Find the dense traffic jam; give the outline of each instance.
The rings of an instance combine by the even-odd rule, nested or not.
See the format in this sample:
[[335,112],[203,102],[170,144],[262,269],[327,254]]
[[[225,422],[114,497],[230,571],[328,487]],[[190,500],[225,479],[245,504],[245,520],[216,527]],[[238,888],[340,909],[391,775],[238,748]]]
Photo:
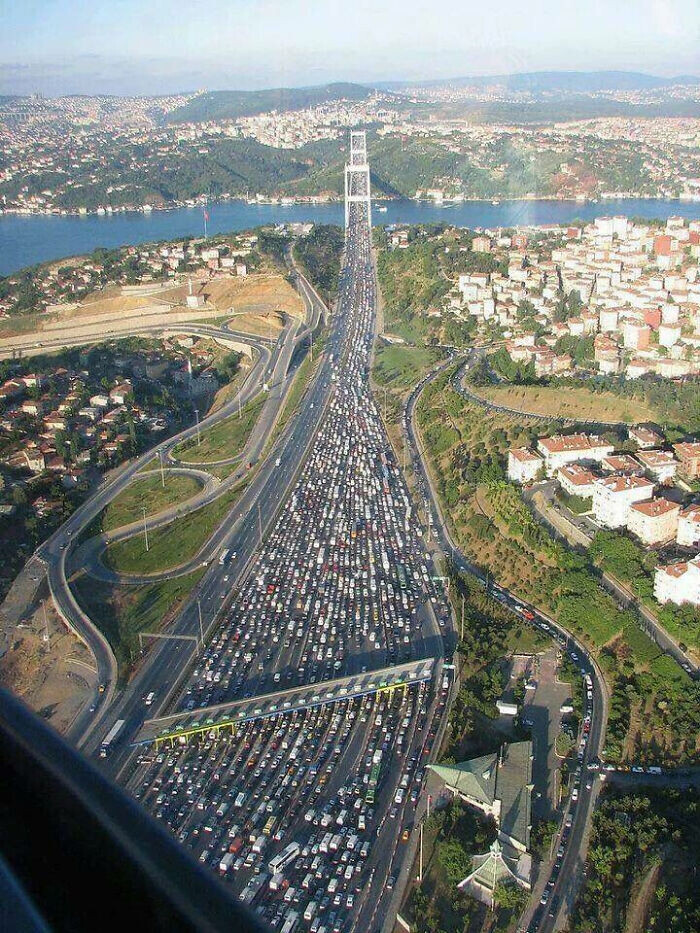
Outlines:
[[[320,426],[288,499],[183,691],[179,707],[188,710],[277,691],[441,653],[441,634],[448,618],[447,606],[432,584],[434,569],[418,534],[407,493],[386,438],[368,383],[375,300],[369,229],[363,207],[352,204],[338,302],[327,350],[331,355],[331,386]],[[276,928],[288,933],[300,925],[317,933],[378,926],[404,862],[428,761],[447,700],[448,683],[436,667],[437,680],[250,722],[231,731],[209,732],[171,748],[140,751],[128,785],[201,861],[220,873],[240,898]]]

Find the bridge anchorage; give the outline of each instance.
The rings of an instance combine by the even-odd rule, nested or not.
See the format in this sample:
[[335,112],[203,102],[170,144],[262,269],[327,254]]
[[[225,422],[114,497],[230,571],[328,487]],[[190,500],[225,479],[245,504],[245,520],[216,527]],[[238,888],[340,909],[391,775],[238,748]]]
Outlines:
[[355,203],[366,204],[368,226],[371,226],[370,168],[367,160],[366,131],[350,131],[350,152],[349,161],[345,166],[344,174],[345,186],[345,228],[349,226],[350,204]]

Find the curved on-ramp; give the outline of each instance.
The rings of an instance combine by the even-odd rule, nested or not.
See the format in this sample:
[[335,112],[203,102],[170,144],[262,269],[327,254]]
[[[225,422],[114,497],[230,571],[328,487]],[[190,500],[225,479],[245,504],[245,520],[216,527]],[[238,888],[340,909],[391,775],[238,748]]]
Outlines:
[[[195,436],[198,431],[228,417],[260,391],[268,372],[284,365],[285,376],[297,348],[306,339],[310,340],[327,314],[327,310],[317,293],[299,270],[295,268],[296,284],[306,306],[306,321],[303,327],[297,318],[287,326],[271,351],[265,339],[237,332],[228,327],[213,327],[209,325],[177,325],[177,330],[200,334],[224,341],[236,340],[246,344],[257,357],[236,396],[215,413],[151,449],[133,461],[120,468],[37,550],[46,567],[48,583],[52,599],[61,618],[92,651],[97,665],[99,686],[91,704],[87,703],[70,728],[67,736],[81,746],[99,725],[103,716],[113,701],[117,689],[118,673],[116,661],[110,645],[101,631],[80,607],[71,591],[66,572],[66,563],[74,542],[80,534],[111,500],[121,493],[154,456],[159,456],[183,441]],[[162,333],[169,328],[161,326],[134,329],[134,333]],[[283,386],[287,381],[283,378],[280,382],[280,399],[284,398]],[[81,343],[94,343],[95,339],[93,334]]]

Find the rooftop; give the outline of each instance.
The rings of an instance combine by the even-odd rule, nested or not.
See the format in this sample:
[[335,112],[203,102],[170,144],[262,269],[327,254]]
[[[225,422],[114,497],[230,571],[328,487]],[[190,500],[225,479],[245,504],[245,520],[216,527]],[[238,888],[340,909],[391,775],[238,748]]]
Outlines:
[[614,475],[596,480],[597,487],[603,487],[612,493],[620,493],[634,489],[641,489],[646,488],[650,490],[654,488],[654,483],[644,477]]
[[609,446],[600,437],[593,435],[575,434],[573,435],[557,435],[547,438],[543,438],[539,440],[538,445],[549,453],[556,453],[574,451],[586,451],[594,449],[598,447]]
[[665,515],[671,512],[680,512],[680,506],[676,503],[670,501],[664,498],[658,498],[658,499],[639,502],[632,504],[631,510],[638,512],[651,518]]
[[493,807],[496,801],[500,801],[500,829],[504,836],[516,841],[528,849],[530,841],[532,773],[532,741],[523,741],[503,745],[499,753],[495,753],[453,765],[429,765],[430,769],[439,775],[449,789],[488,808]]

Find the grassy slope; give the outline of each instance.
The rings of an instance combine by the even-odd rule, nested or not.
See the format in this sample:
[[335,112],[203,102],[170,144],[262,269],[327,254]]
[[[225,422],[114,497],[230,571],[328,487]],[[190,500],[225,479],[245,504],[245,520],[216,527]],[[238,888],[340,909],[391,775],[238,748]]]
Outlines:
[[594,419],[635,423],[646,420],[655,421],[659,418],[658,412],[636,400],[621,398],[607,392],[594,393],[582,388],[568,388],[564,390],[556,387],[528,386],[512,385],[514,386],[491,386],[481,387],[476,390],[478,394],[489,400],[507,407],[539,414],[571,418]]
[[132,573],[154,573],[178,566],[194,556],[223,520],[241,493],[244,482],[212,502],[165,526],[149,533],[149,551],[145,550],[144,536],[140,535],[110,545],[103,554],[106,565],[117,572]]
[[375,355],[375,367],[373,373],[374,378],[379,385],[400,391],[410,388],[418,382],[422,377],[443,355],[441,351],[436,348],[420,347],[409,347],[397,345],[386,345],[379,348]]
[[155,514],[168,506],[184,501],[195,495],[200,488],[200,484],[190,476],[166,475],[165,487],[162,486],[160,473],[136,480],[106,507],[102,523],[102,530],[109,531],[142,518],[144,506],[148,515]]
[[120,677],[124,678],[139,652],[138,632],[156,632],[175,616],[177,611],[204,573],[204,568],[199,568],[191,574],[174,579],[135,587],[115,587],[98,581],[87,575],[83,575],[72,584],[79,603],[106,635],[115,653],[119,667]]
[[247,441],[259,416],[265,400],[264,396],[259,396],[242,407],[240,419],[237,412],[201,433],[201,444],[197,445],[195,438],[179,444],[174,450],[174,456],[186,463],[211,463],[236,456],[241,450]]

